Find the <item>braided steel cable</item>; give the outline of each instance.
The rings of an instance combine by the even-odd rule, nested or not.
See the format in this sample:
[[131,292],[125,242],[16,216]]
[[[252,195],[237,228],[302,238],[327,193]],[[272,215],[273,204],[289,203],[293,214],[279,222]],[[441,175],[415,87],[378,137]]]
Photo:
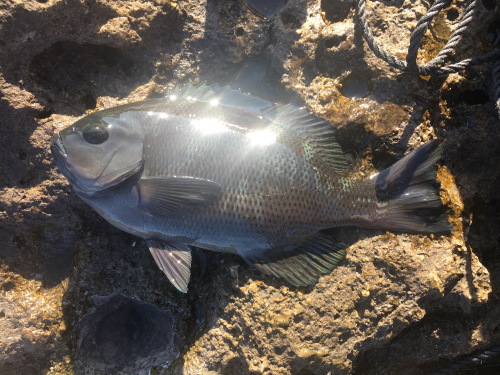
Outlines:
[[452,0],[437,0],[431,7],[423,17],[419,20],[415,29],[412,33],[410,39],[410,43],[406,59],[407,65],[410,70],[414,71],[418,71],[417,58],[418,51],[421,46],[421,42],[427,28],[436,15],[444,8],[448,7],[451,3]]
[[368,45],[375,55],[380,58],[387,62],[391,66],[403,70],[407,70],[407,66],[406,62],[401,60],[394,56],[384,49],[377,43],[367,22],[367,16],[365,12],[365,0],[357,0],[357,11],[360,24],[363,34]]
[[455,48],[473,19],[474,12],[477,8],[478,0],[471,0],[468,4],[457,27],[446,44],[433,60],[423,65],[418,65],[416,61],[418,51],[421,46],[421,42],[426,29],[436,15],[444,8],[450,5],[452,0],[437,0],[423,17],[419,21],[416,28],[412,33],[406,61],[402,61],[382,48],[376,41],[370,28],[367,22],[367,17],[365,9],[366,4],[366,0],[358,0],[356,1],[359,24],[365,39],[368,45],[375,55],[387,62],[391,66],[404,71],[411,71],[416,72],[420,75],[438,75],[454,73],[465,69],[475,65],[479,65],[494,59],[500,59],[500,50],[494,50],[486,54],[473,58],[463,60],[457,63],[441,66],[437,66],[447,63],[451,54],[456,50]]
[[419,69],[419,73],[422,75],[429,75],[433,74],[438,75],[455,73],[474,66],[483,64],[490,61],[500,59],[500,49],[497,49],[480,56],[463,60],[457,63],[448,65],[442,67],[438,67],[432,68],[430,72],[426,70],[421,72],[421,66]]
[[446,44],[437,55],[436,57],[429,62],[425,64],[421,67],[424,71],[433,67],[440,65],[445,64],[451,54],[455,51],[455,47],[458,43],[467,29],[470,23],[473,19],[474,12],[477,6],[478,0],[472,0],[467,6],[465,10],[459,23]]

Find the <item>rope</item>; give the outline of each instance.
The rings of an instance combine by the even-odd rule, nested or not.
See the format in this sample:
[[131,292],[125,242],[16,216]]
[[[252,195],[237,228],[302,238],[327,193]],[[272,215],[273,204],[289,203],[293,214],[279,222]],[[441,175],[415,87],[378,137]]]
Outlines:
[[483,362],[488,361],[497,357],[500,355],[500,346],[496,346],[480,353],[468,356],[457,361],[453,363],[448,366],[430,374],[431,375],[445,375],[452,374],[458,370],[464,367],[474,365],[481,365]]
[[407,64],[403,61],[392,55],[381,47],[376,41],[368,24],[366,20],[367,16],[365,12],[365,0],[357,0],[357,10],[360,23],[363,34],[367,43],[376,56],[382,59],[387,62],[391,66],[403,70],[407,70]]
[[469,3],[465,10],[459,23],[447,43],[433,60],[424,65],[422,68],[425,69],[431,68],[431,67],[444,64],[448,59],[450,55],[454,52],[454,48],[458,43],[461,38],[465,32],[469,24],[473,19],[473,15],[477,5],[477,1],[475,0]]
[[409,69],[413,71],[418,71],[417,59],[417,55],[418,51],[421,46],[421,41],[423,37],[428,26],[437,14],[444,8],[448,7],[451,3],[452,0],[444,0],[440,1],[436,1],[431,7],[428,11],[419,21],[417,25],[410,38],[410,43],[406,60]]
[[429,75],[440,75],[453,73],[496,59],[500,59],[500,50],[494,50],[478,57],[466,59],[454,64],[445,65],[449,60],[450,55],[456,51],[456,47],[473,20],[475,11],[478,7],[478,0],[470,0],[465,10],[459,23],[446,44],[436,56],[434,59],[427,63],[422,65],[417,64],[417,55],[421,45],[422,39],[428,26],[439,12],[450,5],[452,0],[438,0],[433,4],[425,15],[420,19],[411,35],[406,61],[402,61],[382,48],[376,41],[368,24],[365,9],[366,4],[365,0],[356,0],[357,10],[360,26],[365,39],[368,45],[375,55],[385,61],[391,66],[401,70],[414,72],[424,76]]

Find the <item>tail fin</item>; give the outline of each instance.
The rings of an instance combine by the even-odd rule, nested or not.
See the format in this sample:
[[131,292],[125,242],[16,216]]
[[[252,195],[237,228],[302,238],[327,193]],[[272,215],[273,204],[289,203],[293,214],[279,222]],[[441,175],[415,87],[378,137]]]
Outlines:
[[432,233],[439,232],[448,232],[452,229],[444,213],[444,209],[438,193],[439,185],[436,179],[435,163],[440,158],[442,151],[442,141],[434,140],[423,145],[387,169],[374,176],[376,187],[376,193],[380,208],[377,217],[377,225],[385,229],[410,232]]

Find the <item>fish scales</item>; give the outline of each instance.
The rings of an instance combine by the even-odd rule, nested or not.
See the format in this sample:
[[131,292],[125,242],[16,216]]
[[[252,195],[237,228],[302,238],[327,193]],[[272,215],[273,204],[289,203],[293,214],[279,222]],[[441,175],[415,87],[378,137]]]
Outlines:
[[[330,179],[329,184],[320,183],[321,172],[316,170],[288,146],[287,139],[293,136],[282,131],[275,144],[264,147],[252,147],[248,145],[245,131],[232,131],[209,135],[199,139],[188,119],[179,118],[179,125],[169,126],[172,119],[164,118],[158,113],[150,115],[160,117],[151,123],[155,130],[147,131],[154,136],[145,138],[145,145],[150,145],[144,155],[144,168],[146,175],[156,176],[160,175],[191,176],[196,178],[209,179],[220,184],[224,193],[216,206],[207,208],[206,214],[192,220],[192,226],[223,234],[222,228],[227,226],[229,233],[235,230],[226,219],[227,214],[245,216],[251,227],[263,231],[269,239],[276,237],[276,241],[283,236],[275,230],[280,227],[282,232],[287,232],[300,225],[322,229],[335,226],[338,221],[345,225],[350,223],[351,216],[360,217],[364,214],[367,218],[369,212],[373,211],[369,199],[375,204],[375,194],[368,195],[356,206],[347,206],[342,202],[352,202],[351,197],[353,190],[358,196],[362,186],[346,189],[339,180]],[[174,147],[161,147],[168,142]],[[368,194],[372,193],[374,189],[365,189]],[[278,245],[270,240],[270,247]],[[365,183],[358,181],[358,185]]]
[[[293,186],[302,193],[303,189],[315,190],[315,173],[279,143],[263,150],[255,149],[242,151],[246,146],[244,133],[223,134],[206,137],[201,142],[193,137],[192,131],[187,127],[186,132],[176,144],[176,148],[166,149],[150,158],[146,155],[145,170],[154,175],[153,171],[161,170],[160,174],[173,175],[188,175],[198,178],[209,179],[222,185],[223,194],[217,205],[207,208],[206,214],[194,220],[193,226],[205,226],[197,220],[204,221],[218,232],[225,226],[230,232],[234,231],[226,217],[234,215],[245,216],[252,226],[266,227],[276,221],[285,226],[288,221],[292,226],[297,219],[287,215],[290,203],[297,195],[288,187]],[[322,197],[312,193],[309,197],[308,211],[311,211],[314,203]],[[159,135],[154,141],[161,143],[171,135],[165,132],[164,137]],[[276,217],[258,214],[263,211],[276,213]],[[312,216],[304,210],[302,222]],[[272,160],[266,155],[269,151],[275,156]],[[161,122],[157,127],[166,129]],[[170,161],[165,165],[164,160]],[[274,199],[267,198],[274,195]],[[159,149],[154,146],[150,149]]]
[[76,193],[108,221],[119,228],[145,239],[157,264],[178,289],[185,292],[190,278],[191,246],[217,251],[235,253],[265,273],[280,277],[295,285],[311,285],[322,274],[330,272],[345,255],[345,246],[322,230],[351,225],[362,227],[430,233],[450,230],[435,185],[434,163],[440,156],[440,142],[429,142],[372,179],[360,180],[345,177],[348,168],[341,149],[336,141],[334,127],[304,110],[290,105],[280,106],[226,87],[188,86],[169,92],[165,98],[134,103],[91,114],[55,136],[52,147],[56,163],[71,183]]

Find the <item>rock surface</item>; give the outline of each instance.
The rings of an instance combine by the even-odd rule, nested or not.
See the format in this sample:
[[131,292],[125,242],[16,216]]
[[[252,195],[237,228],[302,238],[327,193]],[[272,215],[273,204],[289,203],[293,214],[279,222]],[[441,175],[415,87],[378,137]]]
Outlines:
[[115,292],[109,296],[93,296],[94,308],[80,319],[75,329],[77,333],[76,350],[76,357],[81,367],[87,369],[88,373],[93,373],[97,370],[106,373],[133,373],[148,374],[149,369],[159,363],[170,363],[177,358],[180,349],[175,334],[171,329],[173,324],[171,311],[163,311],[151,304],[138,302],[119,293]]
[[[77,340],[94,307],[92,296],[105,296],[117,291],[139,302],[152,304],[173,318],[171,330],[177,339],[165,346],[185,345],[174,363],[152,351],[148,364],[157,363],[151,374],[427,374],[470,352],[499,345],[500,227],[498,188],[500,181],[500,123],[488,95],[490,77],[487,66],[446,77],[423,79],[391,69],[371,53],[355,26],[352,0],[319,1],[289,0],[272,19],[264,20],[238,0],[187,1],[49,0],[8,0],[0,3],[0,354],[0,374],[59,374],[110,373],[87,359]],[[48,145],[52,134],[92,111],[160,95],[165,88],[187,81],[227,82],[281,102],[303,103],[313,112],[338,125],[341,144],[353,162],[353,176],[364,177],[386,167],[426,141],[438,137],[446,140],[439,177],[454,232],[448,236],[426,236],[343,229],[337,235],[350,245],[346,261],[311,288],[295,288],[251,269],[235,256],[195,251],[189,294],[179,294],[156,267],[143,242],[110,226],[77,198],[52,163]],[[388,50],[403,58],[411,31],[427,8],[427,1],[367,2],[367,7],[376,38]],[[457,57],[475,56],[492,48],[486,32],[499,16],[495,2],[483,1],[472,32],[463,40]],[[427,61],[445,44],[464,5],[458,0],[440,14],[425,37],[420,59]],[[260,2],[247,2],[256,9]]]

